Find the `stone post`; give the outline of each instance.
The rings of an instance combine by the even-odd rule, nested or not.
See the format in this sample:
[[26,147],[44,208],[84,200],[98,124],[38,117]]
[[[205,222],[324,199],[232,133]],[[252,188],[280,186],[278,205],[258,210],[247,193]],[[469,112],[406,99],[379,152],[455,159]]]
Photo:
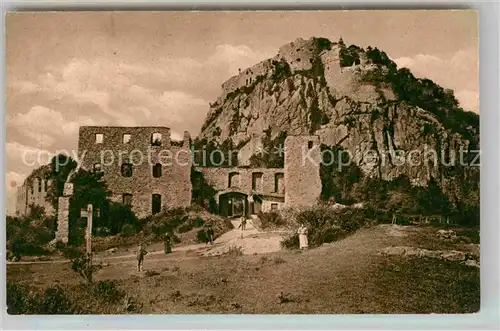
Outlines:
[[69,204],[70,198],[73,193],[73,183],[65,183],[64,187],[63,196],[58,198],[57,223],[57,230],[55,236],[55,242],[60,241],[66,244],[68,243],[69,229]]
[[89,256],[92,252],[92,247],[91,249],[92,243],[92,229],[93,211],[92,204],[88,204],[87,211],[87,222],[86,241],[86,251]]

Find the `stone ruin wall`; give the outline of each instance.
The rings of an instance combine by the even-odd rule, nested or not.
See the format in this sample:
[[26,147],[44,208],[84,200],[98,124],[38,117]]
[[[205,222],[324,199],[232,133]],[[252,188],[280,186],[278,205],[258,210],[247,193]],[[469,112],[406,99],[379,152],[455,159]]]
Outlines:
[[243,70],[237,75],[232,77],[228,80],[222,84],[222,92],[220,98],[224,98],[228,93],[233,91],[238,88],[250,85],[258,78],[258,76],[266,75],[273,69],[272,59],[267,59],[249,68]]
[[320,176],[321,151],[320,146],[320,138],[317,136],[311,136],[306,135],[302,136],[288,136],[285,141],[285,157],[284,168],[286,192],[285,193],[285,204],[291,207],[304,206],[308,206],[316,204],[321,195],[322,186]]
[[[189,135],[186,131],[182,146],[172,145],[170,137],[170,129],[163,127],[81,127],[79,135],[79,156],[84,155],[82,166],[86,169],[92,171],[95,164],[100,164],[104,175],[104,179],[112,193],[111,200],[122,204],[124,194],[132,194],[132,209],[138,217],[144,217],[152,214],[152,194],[161,194],[162,208],[188,207],[191,202],[191,182],[190,178],[192,161]],[[121,168],[123,163],[131,163],[133,171],[131,177],[122,176]],[[162,137],[162,146],[152,146],[150,137],[154,133],[160,133]],[[158,162],[163,164],[161,177],[157,178],[153,177],[153,165]],[[95,134],[104,134],[103,144],[96,144],[95,139]],[[131,134],[131,139],[129,143],[123,143],[123,134]]]
[[317,53],[316,46],[313,39],[306,40],[299,38],[292,42],[287,44],[280,47],[277,58],[286,60],[290,67],[292,71],[303,70],[310,70],[312,67],[313,61]]
[[32,173],[26,178],[21,187],[17,187],[16,200],[16,216],[24,216],[30,214],[30,206],[33,205],[43,207],[47,215],[52,215],[56,212],[51,203],[47,199],[47,195],[51,185],[52,185],[52,180],[47,178],[51,170],[49,164],[40,167],[32,171]]
[[[286,189],[283,181],[281,180],[279,184],[280,188],[278,192],[275,191],[275,174],[284,174],[284,169],[280,168],[241,168],[237,167],[229,168],[203,167],[198,167],[194,170],[203,174],[205,181],[215,189],[219,191],[233,191],[243,193],[248,195],[253,193],[252,186],[252,179],[253,174],[262,174],[262,179],[260,185],[257,186],[257,190],[254,193],[279,196],[283,196]],[[229,180],[230,174],[239,174],[235,177],[233,177],[231,188],[229,185]]]

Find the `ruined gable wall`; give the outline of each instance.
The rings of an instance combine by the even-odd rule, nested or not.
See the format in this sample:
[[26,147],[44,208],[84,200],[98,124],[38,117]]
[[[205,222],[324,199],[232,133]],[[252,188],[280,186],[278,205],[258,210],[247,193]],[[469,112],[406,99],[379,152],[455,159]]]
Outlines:
[[[315,204],[320,196],[322,187],[319,170],[321,159],[320,140],[318,136],[288,136],[285,141],[285,157],[284,168],[285,178],[284,176],[286,190],[285,193],[285,204],[288,206],[306,206]],[[309,149],[309,142],[313,143],[311,149]],[[306,154],[310,156],[310,159],[306,157]]]
[[[182,146],[171,146],[170,129],[163,127],[81,127],[79,135],[79,155],[84,158],[82,163],[85,169],[92,171],[95,164],[100,164],[104,173],[104,179],[112,193],[111,200],[117,202],[123,202],[123,194],[132,194],[132,209],[139,218],[152,214],[152,194],[162,194],[162,207],[167,208],[186,207],[190,205],[191,199],[191,184],[190,180],[191,164],[191,153],[189,143],[189,135],[186,135]],[[131,178],[122,176],[121,167],[123,163],[131,163],[133,171]],[[152,133],[162,133],[162,146],[151,146],[151,137]],[[162,163],[162,175],[158,178],[153,177],[152,167],[157,162]],[[94,136],[98,133],[104,134],[103,144],[96,144]],[[123,134],[131,134],[131,139],[129,143],[123,143]]]
[[16,215],[23,216],[29,214],[31,205],[39,206],[44,208],[46,215],[52,215],[55,211],[51,204],[47,199],[47,194],[53,181],[47,178],[51,170],[50,165],[44,165],[32,171],[30,175],[25,179],[21,187],[18,187],[16,199]]

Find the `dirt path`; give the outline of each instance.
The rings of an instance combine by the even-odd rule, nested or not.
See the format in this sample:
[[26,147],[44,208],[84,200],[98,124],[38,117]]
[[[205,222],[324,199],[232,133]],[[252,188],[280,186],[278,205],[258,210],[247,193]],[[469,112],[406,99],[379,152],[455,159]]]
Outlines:
[[[147,257],[144,265],[146,272],[137,272],[135,258],[122,256],[106,260],[110,264],[95,274],[95,280],[117,280],[120,288],[143,304],[141,313],[182,314],[191,313],[304,314],[325,313],[444,313],[473,312],[479,310],[479,270],[453,262],[398,256],[383,256],[377,253],[382,248],[402,245],[436,249],[447,246],[460,248],[460,244],[436,240],[435,229],[381,225],[362,229],[350,236],[337,242],[306,251],[286,250],[264,254],[236,256],[229,255],[201,257],[200,253],[212,251],[237,242],[263,244],[274,235],[252,229],[245,231],[244,239],[238,239],[241,231],[230,231],[212,247],[196,245],[197,249],[184,248],[167,255],[156,252]],[[8,265],[7,270],[8,279],[26,282],[41,287],[56,283],[66,286],[78,286],[80,281],[68,265],[58,264],[49,268],[42,264]],[[251,251],[249,243],[243,249],[247,254]]]
[[[235,228],[223,234],[215,240],[213,245],[199,244],[173,246],[173,253],[178,252],[194,251],[201,256],[211,256],[223,254],[233,247],[239,247],[244,254],[258,254],[276,252],[280,250],[281,232],[270,232],[257,230],[251,221],[247,223],[245,231],[238,229],[239,221],[232,221],[234,227]],[[134,250],[128,250],[117,253],[104,252],[99,252],[94,255],[94,260],[99,262],[118,263],[122,260],[134,259],[136,256]],[[7,264],[27,265],[34,264],[43,264],[66,263],[71,262],[67,259],[54,259],[45,261],[24,261],[14,262],[8,261]],[[163,244],[159,243],[155,243],[147,247],[148,253],[148,257],[164,255]]]

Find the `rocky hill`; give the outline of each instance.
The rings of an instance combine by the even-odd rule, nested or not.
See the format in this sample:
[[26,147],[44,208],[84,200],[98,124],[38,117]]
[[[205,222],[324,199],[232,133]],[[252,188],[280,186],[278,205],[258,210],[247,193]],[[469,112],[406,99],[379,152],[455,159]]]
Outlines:
[[[351,152],[357,164],[365,175],[390,180],[402,175],[408,176],[414,184],[425,185],[431,177],[442,183],[447,178],[453,178],[440,162],[436,165],[426,162],[414,166],[407,164],[397,165],[398,156],[393,153],[398,150],[408,152],[413,150],[434,149],[445,161],[461,149],[466,151],[479,149],[479,115],[461,109],[451,90],[444,89],[430,80],[415,78],[407,68],[398,68],[383,51],[370,47],[363,49],[354,45],[348,46],[341,39],[336,43],[323,38],[312,38],[307,40],[299,39],[280,48],[276,56],[244,70],[224,83],[220,97],[211,106],[198,138],[236,146],[243,152],[239,165],[252,165],[259,147],[265,139],[270,140],[292,134],[317,134],[324,145],[337,147]],[[386,162],[364,162],[370,153],[387,157]]]

